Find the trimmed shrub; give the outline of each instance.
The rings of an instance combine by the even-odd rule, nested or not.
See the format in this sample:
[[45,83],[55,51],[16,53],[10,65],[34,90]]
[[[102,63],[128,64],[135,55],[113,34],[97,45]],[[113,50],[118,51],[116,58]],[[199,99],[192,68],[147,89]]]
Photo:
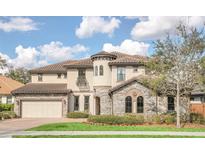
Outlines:
[[111,124],[129,124],[127,125],[136,124],[143,124],[144,122],[144,118],[143,116],[135,115],[128,115],[122,116],[106,115],[97,115],[95,116],[89,116],[88,121],[91,122],[96,123]]
[[157,124],[160,124],[164,122],[162,117],[160,116],[162,115],[154,115],[153,118],[153,122]]
[[175,116],[171,115],[165,115],[164,118],[164,122],[167,124],[171,124],[175,123]]
[[10,111],[2,111],[4,112],[0,112],[0,120],[9,119],[15,118],[18,116],[14,113],[16,112]]
[[167,124],[171,124],[175,122],[175,117],[177,117],[173,114],[168,113],[165,113],[161,114],[155,115],[157,114],[153,115],[151,115],[146,118],[146,122],[150,124],[161,124],[165,123]]
[[68,118],[88,118],[89,116],[89,114],[84,112],[69,112],[67,115]]
[[205,122],[203,115],[199,113],[190,113],[190,121],[191,123],[204,124]]
[[0,112],[5,111],[13,111],[14,107],[14,104],[0,104]]

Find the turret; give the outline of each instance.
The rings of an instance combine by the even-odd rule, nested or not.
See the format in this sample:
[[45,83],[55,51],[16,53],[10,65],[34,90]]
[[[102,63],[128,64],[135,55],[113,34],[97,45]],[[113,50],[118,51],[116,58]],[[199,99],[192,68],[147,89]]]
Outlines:
[[111,81],[112,75],[110,66],[107,64],[111,61],[115,59],[116,59],[116,55],[103,51],[91,56],[91,60],[93,61],[93,71],[94,69],[93,78],[93,86],[96,87],[104,87],[111,86]]

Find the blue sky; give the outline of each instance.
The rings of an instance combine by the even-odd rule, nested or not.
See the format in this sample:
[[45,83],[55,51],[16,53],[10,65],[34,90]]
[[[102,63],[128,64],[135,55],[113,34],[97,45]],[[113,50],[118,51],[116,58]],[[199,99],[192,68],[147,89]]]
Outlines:
[[[182,19],[187,21],[187,18],[183,17],[65,17],[54,17],[0,17],[0,56],[6,59],[8,63],[16,67],[23,67],[30,68],[42,66],[62,61],[68,59],[75,59],[87,57],[99,51],[104,50],[109,52],[115,50],[131,54],[136,54],[150,56],[153,52],[153,41],[164,36],[168,32],[172,32],[177,22]],[[189,22],[193,25],[199,26],[204,21],[204,17],[190,17]]]

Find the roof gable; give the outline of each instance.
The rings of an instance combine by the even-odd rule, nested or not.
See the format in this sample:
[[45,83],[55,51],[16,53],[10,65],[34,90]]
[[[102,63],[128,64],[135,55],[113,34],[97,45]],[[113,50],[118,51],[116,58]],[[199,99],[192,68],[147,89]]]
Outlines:
[[140,81],[139,77],[134,77],[130,79],[125,81],[118,85],[114,87],[109,90],[109,94],[111,94],[116,91],[120,90],[124,87],[129,85],[135,82],[136,82],[149,89],[152,89],[147,86],[143,84],[144,83]]

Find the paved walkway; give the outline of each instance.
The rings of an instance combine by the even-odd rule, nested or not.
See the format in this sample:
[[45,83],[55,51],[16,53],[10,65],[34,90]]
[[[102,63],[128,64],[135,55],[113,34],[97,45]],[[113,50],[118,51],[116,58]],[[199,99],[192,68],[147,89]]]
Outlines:
[[13,132],[7,132],[9,133],[4,132],[0,132],[0,137],[11,137],[14,135],[167,135],[187,136],[205,136],[205,132],[166,132],[148,131],[17,131]]

